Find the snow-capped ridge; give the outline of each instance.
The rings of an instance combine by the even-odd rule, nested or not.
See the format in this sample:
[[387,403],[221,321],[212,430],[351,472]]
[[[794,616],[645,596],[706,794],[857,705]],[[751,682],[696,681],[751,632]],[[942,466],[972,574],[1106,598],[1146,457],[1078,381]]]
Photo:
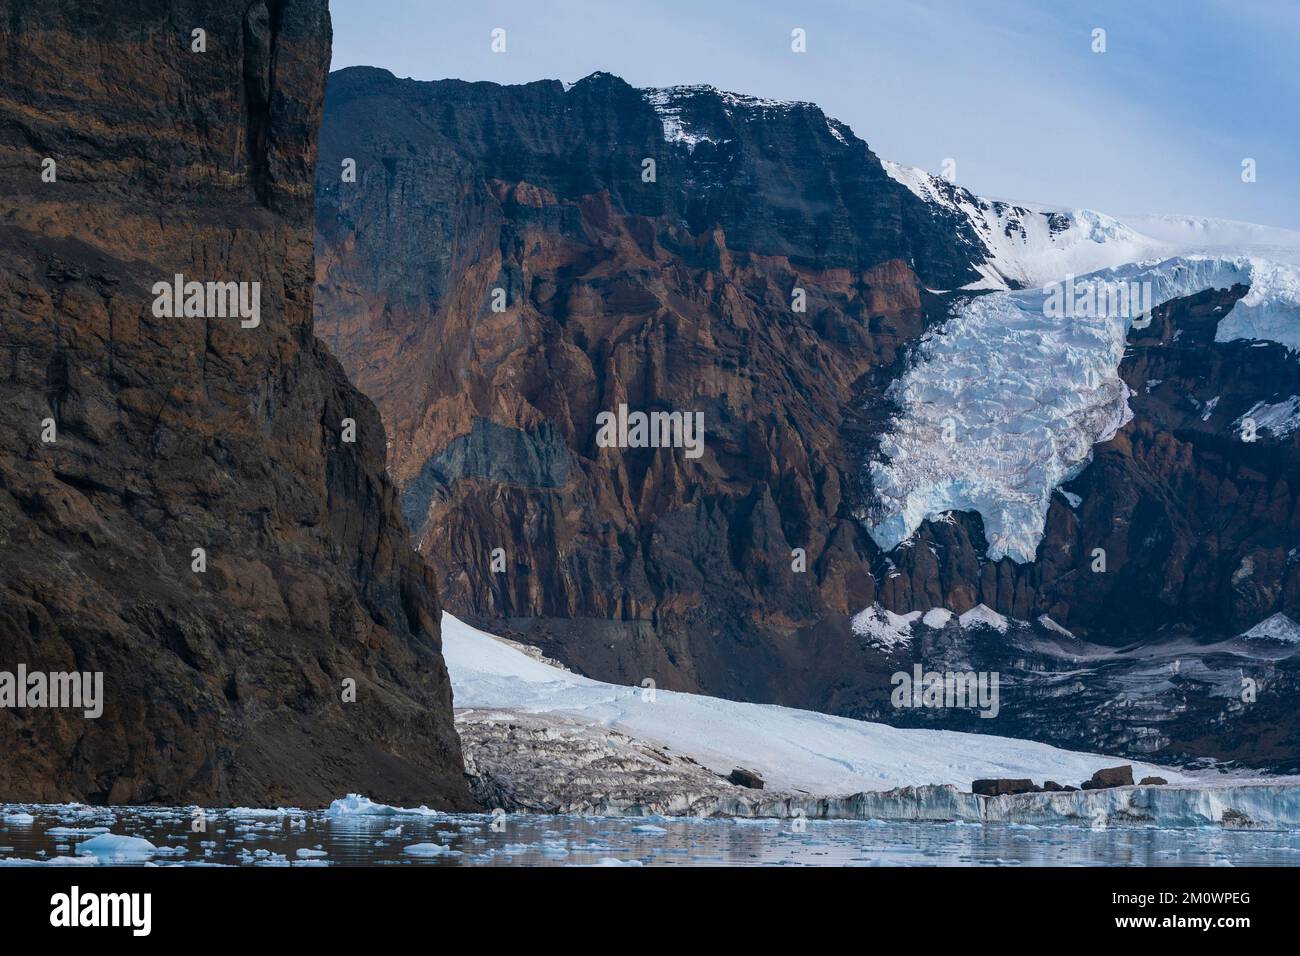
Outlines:
[[1151,216],[1117,217],[1093,209],[1056,207],[1035,203],[987,199],[927,171],[889,161],[882,161],[887,173],[927,204],[966,221],[983,243],[985,260],[974,265],[983,277],[966,288],[1000,290],[1038,286],[1063,279],[1066,274],[1082,275],[1106,268],[1147,260],[1196,255],[1245,255],[1290,265],[1300,265],[1300,231],[1200,216]]

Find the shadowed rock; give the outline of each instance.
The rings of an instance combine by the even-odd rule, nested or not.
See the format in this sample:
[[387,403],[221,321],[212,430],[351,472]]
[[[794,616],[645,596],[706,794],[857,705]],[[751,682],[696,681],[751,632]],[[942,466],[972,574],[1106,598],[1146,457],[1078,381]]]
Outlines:
[[[441,655],[434,580],[409,546],[395,491],[384,474],[385,435],[378,414],[312,333],[312,177],[331,40],[326,0],[226,3],[209,0],[111,5],[75,0],[2,0],[0,12],[0,409],[0,669],[103,672],[103,715],[93,720],[72,709],[0,709],[0,800],[319,805],[352,790],[387,803],[471,807],[452,721],[450,688]],[[260,324],[246,329],[237,318],[157,315],[152,288],[178,274],[197,281],[260,283]],[[57,181],[41,181],[43,158],[57,161]],[[207,52],[190,49],[194,28],[206,30]],[[57,440],[42,441],[46,418],[57,426]],[[344,439],[344,419],[355,420],[355,442]]]

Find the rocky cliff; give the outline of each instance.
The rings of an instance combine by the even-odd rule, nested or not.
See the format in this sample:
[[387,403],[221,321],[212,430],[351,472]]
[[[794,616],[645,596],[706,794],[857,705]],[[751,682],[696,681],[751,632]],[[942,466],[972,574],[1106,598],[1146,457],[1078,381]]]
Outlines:
[[[989,560],[978,514],[925,523],[911,542],[884,554],[857,519],[872,497],[863,472],[893,411],[887,388],[909,364],[916,341],[948,315],[957,288],[979,278],[988,250],[966,220],[921,200],[891,176],[854,132],[808,103],[776,103],[700,87],[637,91],[610,74],[517,86],[400,80],[381,70],[354,68],[330,76],[317,179],[317,331],[382,412],[390,432],[389,463],[418,543],[455,613],[515,633],[591,676],[897,721],[965,719],[952,713],[900,714],[889,706],[890,674],[921,652],[1017,674],[1079,673],[1082,649],[1042,652],[964,629],[890,649],[851,629],[850,617],[875,603],[900,614],[984,605],[1029,622],[1036,641],[1057,636],[1036,620],[1043,614],[1100,647],[1184,637],[1208,647],[1296,604],[1300,575],[1291,546],[1300,516],[1292,484],[1300,435],[1248,447],[1233,442],[1226,427],[1253,402],[1296,392],[1295,365],[1283,347],[1214,342],[1213,325],[1244,289],[1226,289],[1172,303],[1133,348],[1121,372],[1135,391],[1134,418],[1070,485],[1087,502],[1077,511],[1057,494],[1036,561]],[[1196,684],[1178,692],[1197,699],[1196,720],[1171,728],[1186,699],[1165,698],[1171,712],[1119,734],[1112,705],[1132,661],[1109,661],[1081,714],[1058,705],[1064,690],[1049,680],[1040,695],[1005,699],[1006,721],[974,729],[1031,735],[1069,745],[1252,758],[1219,725],[1243,719],[1239,705]],[[618,409],[704,413],[705,450],[603,447],[597,416]],[[1204,651],[1216,670],[1261,667],[1271,681],[1292,665]],[[1108,549],[1109,574],[1087,573],[1093,547]],[[1293,724],[1263,763],[1295,744]],[[1263,727],[1285,708],[1249,712]],[[1201,418],[1211,396],[1220,396],[1218,417]]]
[[[847,155],[843,130],[814,107],[682,95],[681,109],[713,108],[732,136],[688,148],[664,139],[665,121],[642,92],[602,73],[566,89],[554,81],[523,86],[399,81],[383,71],[351,68],[331,76],[318,177],[318,332],[381,409],[391,431],[390,465],[419,543],[455,611],[538,623],[581,667],[629,681],[782,698],[797,694],[782,669],[805,670],[819,622],[874,600],[865,536],[844,505],[853,454],[842,436],[859,428],[851,398],[868,371],[890,365],[925,325],[925,286],[974,278],[920,202],[890,179],[860,140]],[[599,448],[596,415],[620,406],[704,414],[707,449],[700,459],[675,450]],[[356,161],[357,182],[343,179],[347,159]],[[795,289],[806,290],[803,311],[794,306]],[[491,308],[500,288],[504,311]]]
[[[81,0],[3,0],[0,20],[0,409],[0,671],[103,673],[102,716],[66,708],[0,708],[0,799],[319,806],[351,789],[391,803],[470,807],[440,645],[436,583],[410,547],[396,492],[384,475],[385,437],[378,414],[312,332],[312,179],[330,45],[326,0],[101,5]],[[244,299],[201,296],[171,309],[162,297],[180,274],[184,282],[233,283]]]

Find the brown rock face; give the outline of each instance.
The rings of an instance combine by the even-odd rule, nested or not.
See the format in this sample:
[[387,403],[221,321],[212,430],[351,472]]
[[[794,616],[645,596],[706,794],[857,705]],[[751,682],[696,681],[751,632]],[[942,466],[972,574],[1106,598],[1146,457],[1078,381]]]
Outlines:
[[1081,784],[1082,790],[1100,789],[1124,786],[1132,786],[1134,782],[1132,772],[1132,768],[1129,764],[1117,767],[1101,769],[1095,772],[1090,779]]
[[1014,778],[995,778],[991,779],[980,779],[973,781],[971,790],[974,794],[992,797],[996,796],[1035,792],[1041,789],[1052,789],[1046,786],[1039,789],[1030,779]]
[[[384,475],[385,436],[378,415],[312,333],[312,176],[331,35],[325,0],[102,5],[89,2],[0,2],[0,380],[0,670],[103,672],[103,716],[87,720],[80,709],[0,708],[0,800],[319,805],[352,789],[389,802],[470,807],[441,653],[435,583],[409,545],[396,494]],[[159,315],[154,284],[186,281],[250,283],[260,285],[260,321],[215,315]],[[205,30],[206,52],[193,50],[195,29]],[[55,161],[53,182],[41,179],[46,157]]]
[[[409,523],[452,612],[517,636],[594,678],[772,702],[883,721],[1045,739],[1060,746],[1174,759],[1205,755],[1290,770],[1300,754],[1294,710],[1300,655],[1213,647],[1274,613],[1300,610],[1299,432],[1241,443],[1230,424],[1254,405],[1300,393],[1300,367],[1280,344],[1214,342],[1216,324],[1245,289],[1212,290],[1165,305],[1131,340],[1120,371],[1131,388],[1134,417],[1074,480],[1053,501],[1036,561],[989,561],[981,518],[971,512],[924,524],[909,543],[883,555],[856,518],[872,501],[863,471],[893,410],[888,391],[922,333],[944,319],[955,297],[925,290],[961,288],[976,257],[960,224],[929,218],[859,139],[809,104],[776,106],[703,88],[646,93],[601,73],[566,88],[553,80],[517,86],[399,80],[380,70],[353,67],[330,77],[317,182],[317,331],[380,409],[390,430],[389,464]],[[1005,678],[997,723],[961,709],[915,710],[892,707],[890,675],[919,661],[929,668],[998,672]],[[852,633],[849,616],[876,602],[897,613],[987,606],[1017,620],[1009,632],[914,623],[911,644],[883,649]],[[679,448],[604,448],[597,416],[619,409],[703,414],[705,439],[700,458]],[[1139,650],[1162,643],[1170,676],[1155,681]],[[664,107],[700,137],[665,140]],[[1240,699],[1243,675],[1269,690],[1248,708]],[[1093,549],[1106,549],[1106,573],[1092,572]]]
[[[867,536],[851,513],[849,488],[862,425],[856,403],[871,372],[891,366],[924,328],[926,295],[910,261],[927,262],[899,222],[919,212],[860,141],[848,157],[815,108],[737,126],[737,135],[761,136],[730,157],[665,154],[662,126],[642,95],[615,78],[594,76],[565,93],[557,82],[507,88],[401,82],[377,70],[347,70],[332,76],[318,178],[317,330],[384,414],[392,440],[389,461],[420,549],[436,570],[447,606],[457,614],[530,628],[529,639],[590,674],[633,684],[651,675],[661,686],[809,704],[851,657],[869,670],[844,619],[875,599]],[[598,444],[598,415],[627,409],[703,414],[705,442],[699,458],[680,448],[608,448]],[[805,190],[788,210],[767,196],[740,204],[731,185],[706,209],[694,177],[715,174]],[[643,155],[659,155],[657,183],[640,179]],[[826,154],[843,166],[842,180],[825,176]],[[347,157],[358,163],[355,184],[339,176]],[[807,290],[802,310],[793,306],[796,289]]]

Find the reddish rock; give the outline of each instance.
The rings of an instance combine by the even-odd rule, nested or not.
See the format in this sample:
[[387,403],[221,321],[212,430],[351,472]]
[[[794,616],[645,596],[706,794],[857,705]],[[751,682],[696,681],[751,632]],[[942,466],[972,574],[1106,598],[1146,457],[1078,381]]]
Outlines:
[[753,789],[763,789],[765,785],[764,781],[756,772],[743,768],[734,768],[728,776],[728,781],[737,786]]
[[1037,792],[1041,789],[1028,779],[994,778],[996,779],[981,779],[973,781],[971,792],[976,795],[993,796]]
[[1085,790],[1100,789],[1124,786],[1132,786],[1134,782],[1131,765],[1125,765],[1116,767],[1101,769],[1095,772],[1089,780],[1082,783],[1081,788]]

